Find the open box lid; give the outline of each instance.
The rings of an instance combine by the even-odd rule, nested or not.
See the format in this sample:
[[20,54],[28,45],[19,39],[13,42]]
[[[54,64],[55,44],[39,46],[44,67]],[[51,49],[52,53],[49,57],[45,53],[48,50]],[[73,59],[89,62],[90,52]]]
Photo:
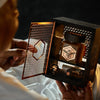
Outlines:
[[[89,24],[81,21],[71,20],[70,19],[61,17],[62,18],[58,18],[54,19],[54,22],[32,22],[30,28],[28,43],[27,50],[27,56],[25,61],[24,68],[23,72],[22,79],[26,79],[27,78],[32,77],[43,74],[48,77],[51,78],[68,83],[72,83],[75,85],[81,85],[81,86],[85,85],[88,80],[94,80],[94,78],[96,66],[100,51],[100,38],[99,40],[100,34],[100,26],[92,24]],[[59,37],[61,38],[56,41],[64,39],[63,40],[63,42],[65,38],[63,38],[63,37],[66,32],[73,32],[79,34],[85,35],[85,41],[83,42],[84,48],[84,50],[81,62],[78,65],[77,63],[73,65],[73,63],[69,62],[59,58],[58,56],[61,55],[61,52],[57,53],[58,55],[57,57],[53,55],[53,52],[51,51],[55,51],[57,50],[56,47],[60,47],[58,45],[61,45],[57,42],[55,42],[55,39]],[[67,69],[60,68],[60,67],[58,68],[59,65],[57,67],[53,66],[52,65],[52,64],[56,64],[57,66],[58,60],[59,60],[61,64],[61,61],[68,63],[72,65],[72,67],[67,65],[68,69],[70,67],[78,68],[80,67],[86,69],[83,71],[80,79],[74,75],[75,77],[72,77],[72,79],[68,76],[66,74]],[[29,44],[31,44],[35,47],[37,48],[38,52],[33,54],[28,50],[29,46]],[[77,70],[72,71],[72,76],[73,74],[73,73],[79,71]],[[63,29],[63,32],[58,32],[61,31],[57,29]],[[55,48],[55,43],[58,43]],[[76,81],[76,77],[77,78],[78,81]],[[59,26],[61,27],[63,28],[59,28]],[[80,76],[81,72],[80,74],[77,76]],[[55,24],[55,21],[56,22],[56,26]],[[55,28],[55,33],[54,31]],[[57,70],[58,69],[59,69],[59,71]],[[62,27],[63,26],[65,27]],[[60,34],[61,33],[63,34]]]
[[[28,39],[28,43],[27,50],[26,49],[27,55],[25,60],[24,67],[22,77],[22,79],[26,79],[27,78],[32,77],[43,74],[45,73],[43,69],[48,65],[47,62],[48,58],[49,60],[50,49],[49,51],[52,40],[51,39],[53,38],[51,38],[53,35],[55,24],[55,22],[31,22],[30,30]],[[34,53],[30,52],[28,48],[29,48],[29,44],[33,45],[37,50],[37,53]]]

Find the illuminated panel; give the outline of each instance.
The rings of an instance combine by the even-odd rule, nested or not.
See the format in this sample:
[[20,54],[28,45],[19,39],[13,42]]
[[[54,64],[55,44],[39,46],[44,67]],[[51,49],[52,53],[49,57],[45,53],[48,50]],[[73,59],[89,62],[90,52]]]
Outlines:
[[[25,60],[24,68],[23,70],[22,79],[26,79],[27,78],[36,76],[44,73],[44,70],[42,69],[46,68],[47,65],[48,67],[48,63],[47,63],[49,59],[50,50],[49,46],[50,48],[51,43],[51,39],[53,32],[55,24],[54,22],[32,22],[30,28],[29,36],[28,41],[27,51],[25,52],[27,52],[27,56]],[[29,44],[33,45],[37,50],[37,53],[33,53],[28,50],[29,46]]]

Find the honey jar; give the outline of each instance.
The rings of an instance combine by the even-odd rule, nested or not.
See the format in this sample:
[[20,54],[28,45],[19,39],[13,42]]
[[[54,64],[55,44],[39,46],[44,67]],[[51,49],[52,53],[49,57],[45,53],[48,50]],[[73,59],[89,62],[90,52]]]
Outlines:
[[67,31],[64,36],[65,39],[62,43],[61,53],[59,59],[66,62],[74,64],[78,64],[81,63],[82,59],[82,58],[84,55],[85,49],[85,45],[83,45],[84,39],[85,41],[85,36],[83,35],[71,32],[69,32]]

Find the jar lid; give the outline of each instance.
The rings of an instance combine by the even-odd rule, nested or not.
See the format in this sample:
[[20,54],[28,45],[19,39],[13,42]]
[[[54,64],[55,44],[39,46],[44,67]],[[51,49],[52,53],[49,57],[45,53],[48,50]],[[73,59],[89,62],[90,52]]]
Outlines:
[[85,35],[80,34],[67,31],[64,36],[66,41],[67,41],[71,43],[80,43],[85,41]]

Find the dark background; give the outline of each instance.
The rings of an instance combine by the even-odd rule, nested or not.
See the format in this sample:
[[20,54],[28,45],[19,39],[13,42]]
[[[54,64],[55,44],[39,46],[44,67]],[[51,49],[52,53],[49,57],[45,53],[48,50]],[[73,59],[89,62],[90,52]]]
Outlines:
[[52,19],[54,17],[58,17],[62,16],[76,19],[85,21],[97,24],[100,24],[100,5],[99,1],[93,0],[95,1],[91,0],[18,0],[18,8],[20,13],[19,20],[19,28],[16,35],[15,36],[16,38],[20,38],[23,39],[27,38],[28,34],[31,21],[45,21],[49,19]]
[[86,21],[92,23],[96,24],[100,24],[100,5],[99,0],[98,1],[96,0],[18,0],[18,9],[20,13],[19,20],[19,28],[15,36],[16,38],[25,39],[28,37],[29,30],[30,24],[33,20],[33,22],[38,21],[45,21],[51,19],[55,17],[61,17],[59,16],[63,17],[62,16],[75,19],[80,20]]

